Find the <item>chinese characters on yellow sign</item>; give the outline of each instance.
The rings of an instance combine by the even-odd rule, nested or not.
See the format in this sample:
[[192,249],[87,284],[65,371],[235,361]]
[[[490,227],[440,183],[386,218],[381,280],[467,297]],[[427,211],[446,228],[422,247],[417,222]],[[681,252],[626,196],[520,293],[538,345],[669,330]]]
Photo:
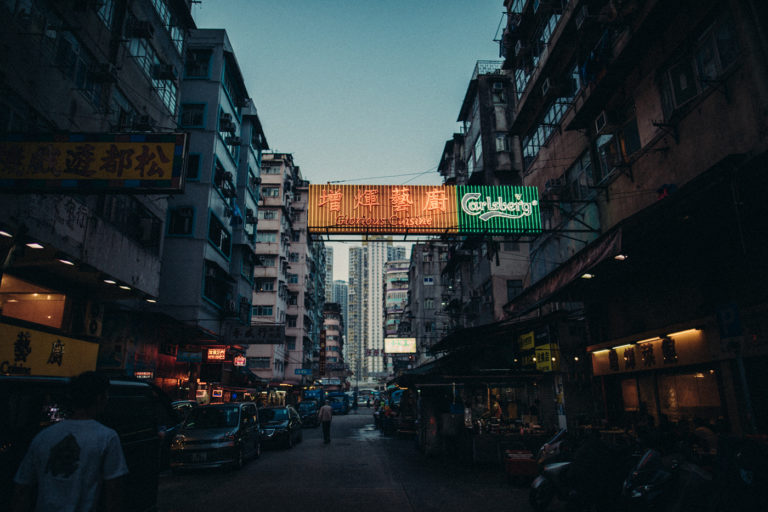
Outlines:
[[370,232],[393,233],[434,231],[443,232],[455,231],[456,209],[451,210],[449,205],[455,205],[455,189],[441,186],[390,186],[310,185],[310,210],[309,217],[310,229],[316,228],[335,233],[355,233]]
[[43,332],[32,329],[0,323],[0,374],[14,374],[48,376],[73,376],[85,371],[96,369],[99,344]]
[[183,175],[186,152],[186,134],[70,134],[61,136],[8,136],[0,140],[0,189],[23,190],[112,190],[134,192],[149,190],[180,191],[183,184]]

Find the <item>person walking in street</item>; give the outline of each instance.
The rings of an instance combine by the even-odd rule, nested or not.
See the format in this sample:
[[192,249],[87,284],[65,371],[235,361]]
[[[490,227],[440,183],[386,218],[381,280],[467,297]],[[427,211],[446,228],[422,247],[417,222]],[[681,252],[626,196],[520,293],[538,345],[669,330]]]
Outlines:
[[104,410],[108,401],[109,379],[94,372],[86,372],[72,379],[70,386],[73,413],[68,418],[41,431],[34,438],[14,478],[15,485],[13,505],[13,512],[89,512],[98,508],[100,502],[104,504],[104,511],[120,511],[122,497],[122,477],[129,472],[117,433],[95,420]]
[[327,400],[323,402],[323,406],[319,409],[318,418],[321,423],[322,427],[324,442],[326,444],[330,443],[330,429],[332,417],[332,409]]

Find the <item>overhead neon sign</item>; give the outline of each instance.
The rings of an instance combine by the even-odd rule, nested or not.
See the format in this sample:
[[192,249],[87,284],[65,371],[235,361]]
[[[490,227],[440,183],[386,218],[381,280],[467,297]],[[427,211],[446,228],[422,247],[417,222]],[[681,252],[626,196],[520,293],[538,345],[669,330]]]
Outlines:
[[541,230],[538,190],[532,187],[502,186],[366,186],[325,184],[309,186],[309,231],[333,234],[387,234],[406,233],[429,234],[456,233],[535,233]]

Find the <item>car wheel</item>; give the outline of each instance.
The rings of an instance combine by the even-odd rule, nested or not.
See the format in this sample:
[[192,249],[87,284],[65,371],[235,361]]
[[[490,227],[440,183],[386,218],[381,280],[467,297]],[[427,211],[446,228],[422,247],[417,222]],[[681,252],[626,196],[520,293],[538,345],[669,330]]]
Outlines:
[[244,457],[243,448],[239,447],[236,453],[235,459],[234,462],[234,467],[237,471],[238,470],[242,469],[244,465]]

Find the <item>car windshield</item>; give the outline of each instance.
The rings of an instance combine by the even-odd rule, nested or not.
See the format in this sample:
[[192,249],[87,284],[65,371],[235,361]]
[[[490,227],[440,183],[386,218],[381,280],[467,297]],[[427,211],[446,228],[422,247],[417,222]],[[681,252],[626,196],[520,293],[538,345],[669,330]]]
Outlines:
[[306,402],[308,403],[300,403],[298,407],[300,412],[312,412],[317,409],[317,405],[316,404],[311,402]]
[[283,421],[288,419],[288,413],[287,409],[261,409],[259,412],[260,419],[265,422],[274,421]]
[[345,400],[344,397],[332,397],[329,399],[333,402],[338,403],[344,403]]
[[235,406],[204,406],[193,409],[190,414],[185,423],[185,428],[190,429],[223,428],[237,426],[239,421],[239,407]]

